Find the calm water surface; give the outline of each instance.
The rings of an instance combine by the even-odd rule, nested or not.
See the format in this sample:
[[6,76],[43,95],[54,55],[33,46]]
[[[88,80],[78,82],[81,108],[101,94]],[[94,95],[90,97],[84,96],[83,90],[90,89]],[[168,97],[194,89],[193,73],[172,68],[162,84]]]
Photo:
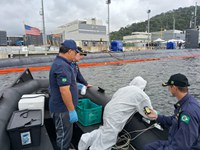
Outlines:
[[[170,75],[177,73],[181,73],[185,74],[188,78],[190,83],[190,93],[200,99],[200,58],[190,58],[186,59],[163,60],[148,62],[132,63],[121,65],[105,66],[99,67],[95,67],[81,68],[82,73],[89,83],[95,86],[99,86],[105,89],[107,94],[111,97],[114,92],[119,88],[125,86],[136,76],[141,76],[148,81],[146,92],[149,96],[155,109],[164,114],[172,114],[174,109],[173,106],[177,101],[175,97],[171,97],[166,87],[165,88],[161,86],[162,82],[167,81]],[[14,82],[16,78],[20,73],[12,73],[10,74],[0,75],[0,91],[9,86]],[[48,71],[39,71],[37,72],[32,72],[34,78],[48,78]]]

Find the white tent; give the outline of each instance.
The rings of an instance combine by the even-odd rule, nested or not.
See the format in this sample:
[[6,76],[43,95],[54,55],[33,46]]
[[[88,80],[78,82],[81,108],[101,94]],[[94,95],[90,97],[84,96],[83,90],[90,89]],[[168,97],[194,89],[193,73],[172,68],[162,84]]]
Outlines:
[[185,43],[185,41],[180,39],[171,39],[169,40],[168,41],[168,42],[172,42]]
[[157,39],[153,41],[156,42],[163,42],[166,41],[160,38]]
[[178,42],[183,43],[185,43],[185,41],[180,39],[179,41],[178,39]]
[[177,42],[179,40],[175,39],[172,39],[168,40],[168,42]]

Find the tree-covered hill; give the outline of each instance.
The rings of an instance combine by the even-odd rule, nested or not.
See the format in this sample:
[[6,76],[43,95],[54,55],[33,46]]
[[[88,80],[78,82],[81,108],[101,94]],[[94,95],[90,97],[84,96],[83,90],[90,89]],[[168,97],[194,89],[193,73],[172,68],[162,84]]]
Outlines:
[[[193,6],[190,7],[180,8],[176,10],[169,11],[165,13],[162,13],[151,18],[150,19],[150,32],[160,31],[165,29],[168,30],[173,29],[173,16],[175,19],[175,29],[180,30],[184,30],[189,28],[190,26],[190,22],[193,21],[194,23],[194,15],[195,7]],[[133,24],[126,27],[122,27],[119,31],[111,32],[110,34],[111,40],[122,40],[124,35],[131,35],[132,32],[143,32],[147,31],[147,28],[148,20],[144,21],[146,22],[133,23]],[[197,25],[200,25],[200,6],[198,6],[197,9],[197,15],[196,22],[197,20]]]

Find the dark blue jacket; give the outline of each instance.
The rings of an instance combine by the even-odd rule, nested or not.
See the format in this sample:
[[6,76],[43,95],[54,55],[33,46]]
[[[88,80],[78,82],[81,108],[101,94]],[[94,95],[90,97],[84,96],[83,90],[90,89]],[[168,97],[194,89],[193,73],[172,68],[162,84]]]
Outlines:
[[81,73],[77,63],[73,62],[71,65],[72,69],[73,67],[74,72],[77,82],[82,84],[86,86],[88,85],[87,81],[85,80]]
[[198,149],[200,150],[200,106],[196,99],[189,94],[188,94],[184,97],[177,103],[175,105],[174,115],[169,117],[159,115],[157,119],[157,122],[166,127],[170,127],[168,141],[162,141],[162,143],[160,147],[159,148],[157,147],[158,150],[189,150],[193,149],[197,150]]

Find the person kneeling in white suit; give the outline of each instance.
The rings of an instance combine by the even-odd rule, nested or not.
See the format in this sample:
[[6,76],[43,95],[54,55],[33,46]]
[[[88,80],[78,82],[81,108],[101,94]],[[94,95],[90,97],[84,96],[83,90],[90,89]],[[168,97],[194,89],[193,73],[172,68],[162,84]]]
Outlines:
[[143,111],[146,106],[150,108],[152,108],[151,102],[150,99],[144,91],[145,87],[146,87],[147,81],[142,78],[143,77],[137,76],[130,82],[129,86],[124,87],[117,90],[114,94],[112,98],[107,104],[105,107],[103,117],[103,126],[101,126],[97,129],[89,133],[86,133],[82,135],[78,145],[78,149],[81,150],[87,150],[88,148],[91,150],[109,150],[113,147],[112,146],[116,144],[117,140],[118,133],[123,129],[128,119],[137,111],[142,115],[145,117],[147,117]]

